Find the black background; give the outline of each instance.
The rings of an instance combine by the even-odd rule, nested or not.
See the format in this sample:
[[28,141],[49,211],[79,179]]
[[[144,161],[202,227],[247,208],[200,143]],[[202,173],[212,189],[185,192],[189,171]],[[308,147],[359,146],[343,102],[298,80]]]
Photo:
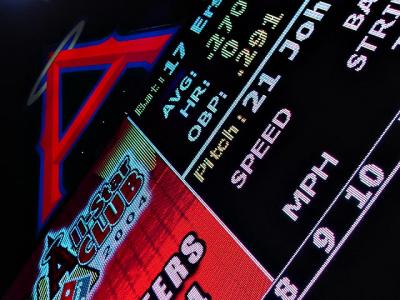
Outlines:
[[[48,55],[53,51],[78,22],[85,19],[86,25],[79,42],[100,40],[115,32],[121,35],[131,34],[138,30],[166,25],[178,25],[185,19],[188,13],[198,5],[185,0],[179,1],[163,1],[159,0],[135,1],[54,0],[49,1],[29,0],[16,1],[12,0],[0,0],[1,76],[2,105],[0,109],[1,135],[1,168],[3,172],[2,180],[4,189],[1,225],[2,231],[1,252],[1,294],[8,288],[42,236],[38,231],[37,223],[39,175],[39,158],[37,150],[40,135],[42,100],[38,101],[28,108],[26,104],[32,88],[48,59]],[[120,103],[107,103],[101,108],[93,122],[64,164],[65,175],[63,181],[65,190],[70,191],[74,189],[82,178],[88,172],[124,117],[122,113],[129,108],[120,104],[130,100],[134,95],[125,94]],[[124,86],[135,82],[135,90],[139,93],[147,76],[142,70],[128,75],[113,89],[120,92]],[[63,107],[64,121],[73,116],[75,110],[83,99],[76,98],[64,93],[65,98]],[[97,77],[93,73],[80,78],[80,91]],[[72,78],[66,78],[63,84],[71,86],[77,83]],[[104,119],[107,126],[101,125]],[[95,148],[92,140],[96,140]]]
[[[1,248],[1,294],[10,284],[23,264],[27,260],[40,236],[37,232],[37,211],[39,162],[36,148],[39,138],[42,106],[40,100],[28,108],[26,104],[31,89],[46,62],[48,53],[55,49],[69,31],[82,19],[87,20],[82,40],[93,40],[100,39],[116,31],[120,34],[128,34],[137,29],[168,24],[181,24],[196,12],[196,7],[200,1],[176,0],[119,1],[65,0],[0,0],[1,76],[0,80],[1,90],[0,99],[1,149],[0,162],[3,172],[1,222],[2,233]],[[399,264],[398,253],[400,253],[397,230],[400,226],[398,217],[399,205],[396,200],[398,180],[391,184],[391,195],[383,195],[382,200],[377,203],[325,272],[306,298],[315,299],[398,299],[396,291]],[[78,144],[71,157],[66,163],[66,189],[73,189],[82,177],[90,168],[123,116],[113,118],[107,113],[108,109],[107,103],[93,122],[99,124],[95,129],[90,129]],[[132,81],[145,81],[145,74],[139,72],[131,75],[114,90],[119,90]],[[95,143],[99,146],[94,149],[87,145],[94,135],[93,131],[97,131],[97,136],[102,136]],[[100,127],[100,121],[105,119],[110,126]],[[125,107],[112,107],[120,114]],[[68,108],[63,110],[67,113],[75,108],[73,104]],[[374,131],[371,141],[377,135]],[[83,151],[86,155],[79,155]],[[379,122],[383,124],[386,119]]]

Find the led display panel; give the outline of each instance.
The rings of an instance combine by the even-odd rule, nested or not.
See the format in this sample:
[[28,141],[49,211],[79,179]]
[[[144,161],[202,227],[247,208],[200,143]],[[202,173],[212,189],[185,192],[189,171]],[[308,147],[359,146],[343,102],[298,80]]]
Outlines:
[[397,99],[400,40],[399,30],[400,4],[398,0],[376,1],[291,1],[209,0],[163,3],[169,13],[178,12],[183,16],[170,19],[162,13],[159,20],[153,16],[152,27],[130,23],[128,8],[133,4],[119,3],[121,9],[105,31],[84,17],[69,23],[51,42],[37,79],[30,82],[31,91],[26,104],[35,121],[34,133],[36,193],[29,200],[35,201],[36,242],[33,252],[5,295],[5,299],[143,299],[186,299],[190,300],[221,299],[397,299],[397,293],[385,287],[394,284],[399,261],[396,256],[398,173],[400,169],[400,113]]

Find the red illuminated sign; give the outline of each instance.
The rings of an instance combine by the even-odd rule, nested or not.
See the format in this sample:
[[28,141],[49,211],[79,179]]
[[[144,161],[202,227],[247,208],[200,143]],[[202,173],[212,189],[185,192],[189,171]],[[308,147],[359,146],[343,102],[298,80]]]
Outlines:
[[[41,206],[39,212],[39,222],[43,224],[62,197],[62,177],[61,166],[73,146],[90,122],[125,69],[132,67],[149,66],[154,63],[161,51],[172,36],[171,30],[165,31],[150,32],[127,38],[116,37],[112,36],[96,44],[71,49],[61,50],[52,59],[47,71],[47,90],[45,94],[45,103],[43,127],[40,143],[41,149]],[[60,134],[61,121],[60,110],[60,100],[61,71],[68,68],[77,68],[82,69],[95,66],[103,66],[107,66],[106,71],[94,90],[79,111],[64,134]]]

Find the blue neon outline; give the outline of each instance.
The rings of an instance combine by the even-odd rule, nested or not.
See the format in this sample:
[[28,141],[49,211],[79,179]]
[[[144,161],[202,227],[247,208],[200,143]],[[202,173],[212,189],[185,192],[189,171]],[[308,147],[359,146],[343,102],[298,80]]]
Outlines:
[[174,35],[177,31],[178,30],[178,26],[173,26],[175,27],[170,27],[162,29],[149,29],[149,31],[145,31],[137,33],[138,32],[128,35],[120,35],[116,32],[111,33],[111,34],[106,37],[99,40],[88,42],[77,43],[74,48],[74,49],[78,49],[91,46],[95,46],[100,44],[106,41],[111,38],[113,38],[118,41],[122,42],[123,41],[130,41],[142,38],[152,37],[161,35],[170,34]]
[[[164,29],[151,30],[125,36],[114,33],[103,39],[91,42],[76,44],[74,49],[97,45],[102,43],[111,37],[119,41],[125,41],[134,40],[142,38],[158,36],[167,34],[171,34],[171,36],[152,64],[145,62],[128,63],[118,77],[115,82],[114,86],[110,88],[104,99],[90,119],[87,126],[82,131],[81,135],[73,144],[65,156],[64,160],[60,162],[59,175],[59,181],[60,192],[65,196],[65,190],[62,182],[63,166],[65,160],[74,147],[93,120],[99,110],[103,105],[119,80],[126,70],[138,66],[143,67],[149,74],[157,64],[166,51],[173,40],[179,28],[178,26],[175,26]],[[45,110],[47,98],[47,93],[45,92],[43,97],[41,127],[40,140],[36,147],[39,153],[40,161],[39,200],[37,222],[37,233],[39,233],[43,227],[47,225],[54,213],[63,202],[62,198],[57,204],[44,222],[42,222],[43,199],[44,155],[43,150],[40,144],[44,132],[45,114]],[[62,110],[62,84],[60,79],[59,100],[59,110]],[[64,68],[67,69],[78,69],[84,71],[85,68],[90,69],[96,66],[96,65],[77,68]],[[75,120],[76,116],[86,102],[88,98],[86,98],[76,114],[72,119],[71,123]],[[62,125],[62,119],[60,119],[58,131],[60,136]],[[60,70],[60,75],[62,75],[63,69]],[[68,42],[64,48],[68,47],[69,43]],[[90,97],[94,89],[93,89],[88,97]],[[98,67],[105,66],[103,65],[97,65]]]

